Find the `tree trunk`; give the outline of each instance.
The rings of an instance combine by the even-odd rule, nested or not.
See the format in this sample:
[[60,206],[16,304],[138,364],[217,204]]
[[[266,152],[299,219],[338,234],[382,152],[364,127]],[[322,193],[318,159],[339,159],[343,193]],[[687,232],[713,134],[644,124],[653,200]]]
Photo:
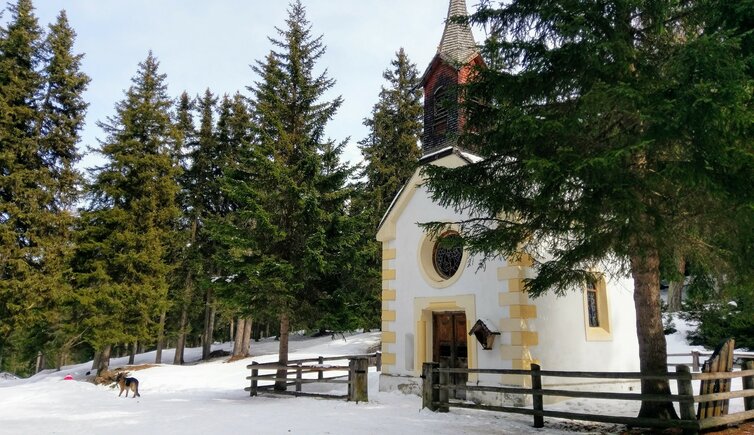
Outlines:
[[161,364],[163,347],[164,347],[164,329],[166,317],[166,312],[164,309],[161,314],[158,326],[157,342],[156,347],[155,360],[155,364]]
[[239,318],[236,324],[236,330],[234,342],[233,353],[233,357],[241,356],[242,352],[242,348],[243,330],[245,323],[245,319]]
[[236,326],[233,318],[230,319],[229,331],[229,335],[230,341],[236,342],[235,341],[235,339],[234,330]]
[[[282,314],[280,321],[279,350],[279,356],[278,365],[285,366],[288,362],[288,350],[289,326],[289,318],[287,314]],[[277,391],[285,391],[287,387],[286,385],[287,369],[279,369],[276,376],[281,380],[276,381],[274,388]]]
[[98,369],[100,363],[101,357],[101,351],[95,351],[91,368],[92,370],[97,369]]
[[243,332],[243,336],[241,339],[241,347],[243,350],[243,356],[249,356],[249,351],[251,348],[251,328],[252,324],[251,321],[251,317],[247,317],[244,323]]
[[[189,269],[187,273],[183,295],[179,329],[173,363],[175,365],[183,365],[185,361],[184,357],[186,344],[186,338],[188,327],[188,311],[193,299],[194,291],[193,272]],[[198,225],[198,220],[194,219],[192,223],[190,239],[191,245],[194,246],[196,242],[196,237]]]
[[187,326],[188,318],[188,306],[184,303],[181,312],[180,322],[178,335],[176,345],[173,363],[175,365],[183,365],[185,361],[184,360],[184,351],[186,343]]
[[111,349],[111,345],[107,345],[98,353],[99,357],[97,367],[97,376],[101,376],[105,372],[109,370],[109,364]]
[[135,355],[137,354],[138,350],[138,342],[134,341],[132,345],[131,350],[129,354],[129,359],[127,363],[131,365],[135,363]]
[[[656,248],[645,248],[633,251],[642,253],[631,257],[631,273],[634,280],[634,299],[635,305],[641,374],[667,374],[667,352],[661,313],[660,301],[659,256]],[[639,417],[653,418],[674,419],[678,418],[671,402],[654,402],[642,401]],[[670,386],[668,380],[641,380],[641,394],[658,394],[671,395]]]
[[213,299],[212,289],[208,287],[205,300],[205,308],[204,331],[202,338],[202,359],[208,359],[211,352],[211,346],[213,341],[214,319],[214,312],[215,314]]
[[682,306],[682,293],[685,280],[685,260],[681,259],[678,264],[678,271],[680,275],[680,280],[669,283],[667,300],[668,306],[668,312],[677,312],[681,310]]

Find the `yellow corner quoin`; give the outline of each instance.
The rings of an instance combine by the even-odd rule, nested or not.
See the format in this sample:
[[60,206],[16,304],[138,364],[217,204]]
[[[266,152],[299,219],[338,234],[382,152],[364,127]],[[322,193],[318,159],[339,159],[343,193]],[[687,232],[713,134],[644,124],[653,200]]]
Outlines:
[[395,301],[396,299],[396,294],[397,296],[396,290],[390,289],[383,289],[382,292],[382,300],[385,301]]
[[382,252],[382,257],[383,261],[386,260],[391,260],[396,258],[396,249],[384,249]]
[[497,276],[499,281],[509,280],[514,279],[521,279],[525,278],[526,272],[526,268],[519,266],[510,266],[506,266],[498,267],[497,272]]
[[513,293],[519,293],[524,292],[524,289],[525,285],[523,279],[509,279],[511,280],[507,280],[508,288],[508,292]]
[[510,311],[509,318],[525,319],[536,318],[537,314],[536,305],[513,305],[509,307]]
[[515,346],[534,346],[538,345],[538,333],[531,331],[516,331],[511,333],[511,344]]
[[500,330],[503,331],[513,332],[514,331],[528,331],[529,327],[528,323],[526,319],[516,318],[508,318],[500,320]]
[[396,363],[396,357],[395,353],[384,352],[383,351],[381,360],[382,364],[387,365],[395,365]]
[[396,311],[392,310],[383,310],[382,313],[382,321],[395,321],[396,319]]
[[531,267],[535,264],[532,256],[526,253],[521,253],[519,258],[512,257],[508,259],[508,266],[514,266]]
[[524,293],[519,292],[509,293],[504,292],[499,294],[499,303],[501,307],[507,306],[520,305],[529,305],[529,300],[528,296]]
[[394,269],[383,269],[382,272],[382,279],[383,281],[394,280],[396,279],[396,270]]
[[382,331],[382,343],[396,343],[396,333],[391,331]]

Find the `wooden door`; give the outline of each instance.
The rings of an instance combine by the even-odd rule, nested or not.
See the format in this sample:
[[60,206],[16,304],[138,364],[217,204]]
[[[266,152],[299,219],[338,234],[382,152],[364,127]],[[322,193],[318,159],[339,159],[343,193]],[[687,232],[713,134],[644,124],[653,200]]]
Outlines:
[[[440,312],[438,313],[433,313],[433,361],[440,363],[440,367],[459,368],[468,368],[468,362],[466,320],[465,312]],[[450,377],[450,381],[452,385],[465,385],[469,376],[464,373],[452,373]],[[465,390],[451,390],[450,395],[456,398],[465,399]]]

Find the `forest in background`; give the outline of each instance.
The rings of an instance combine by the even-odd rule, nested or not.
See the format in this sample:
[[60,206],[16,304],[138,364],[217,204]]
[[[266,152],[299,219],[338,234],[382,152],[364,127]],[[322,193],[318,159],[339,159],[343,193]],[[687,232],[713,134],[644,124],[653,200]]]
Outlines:
[[110,357],[157,349],[157,363],[165,346],[176,347],[174,364],[182,364],[184,347],[201,345],[206,359],[215,340],[235,340],[234,357],[247,356],[252,338],[280,336],[282,359],[287,357],[287,337],[290,330],[337,331],[380,328],[381,249],[374,236],[381,215],[418,163],[422,110],[417,70],[401,48],[384,73],[385,83],[372,112],[364,120],[370,135],[359,142],[365,161],[355,166],[341,161],[345,141],[324,136],[326,124],[337,114],[342,98],[327,100],[322,95],[336,84],[318,63],[325,48],[313,31],[299,0],[289,5],[287,20],[271,35],[269,55],[252,63],[248,86],[232,95],[216,95],[209,89],[200,95],[167,95],[168,77],[160,72],[157,56],[150,52],[139,65],[121,101],[114,102],[114,114],[98,123],[103,133],[99,146],[91,151],[102,157],[102,164],[83,173],[76,167],[83,155],[80,134],[88,105],[83,96],[90,78],[81,68],[82,54],[74,53],[75,34],[64,11],[45,30],[37,20],[31,0],[19,0],[4,11],[7,22],[0,30],[0,238],[0,370],[23,375],[93,358],[98,371],[107,370]]

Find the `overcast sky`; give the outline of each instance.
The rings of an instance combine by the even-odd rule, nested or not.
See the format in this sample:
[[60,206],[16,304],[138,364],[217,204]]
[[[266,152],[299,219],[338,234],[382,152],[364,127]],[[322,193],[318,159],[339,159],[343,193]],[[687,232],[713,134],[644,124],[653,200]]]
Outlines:
[[[170,94],[177,97],[184,89],[193,97],[209,88],[216,94],[243,92],[256,78],[248,65],[261,58],[272,48],[266,37],[275,35],[275,27],[284,27],[289,2],[283,0],[34,0],[36,12],[42,27],[52,23],[61,9],[65,9],[71,24],[77,33],[75,52],[85,54],[82,69],[92,80],[85,98],[90,104],[82,144],[96,147],[98,138],[105,137],[95,122],[112,115],[115,103],[123,98],[123,91],[129,87],[138,65],[151,49],[160,62],[162,72],[166,74]],[[434,55],[441,38],[449,0],[303,0],[314,35],[322,35],[327,51],[317,66],[325,68],[337,82],[330,96],[342,95],[345,102],[327,130],[327,135],[338,141],[350,137],[345,159],[355,162],[362,159],[355,143],[367,135],[362,123],[376,101],[383,81],[382,74],[401,46],[422,73]],[[83,160],[83,166],[89,166],[95,161],[90,157]],[[477,0],[466,0],[471,9]]]

